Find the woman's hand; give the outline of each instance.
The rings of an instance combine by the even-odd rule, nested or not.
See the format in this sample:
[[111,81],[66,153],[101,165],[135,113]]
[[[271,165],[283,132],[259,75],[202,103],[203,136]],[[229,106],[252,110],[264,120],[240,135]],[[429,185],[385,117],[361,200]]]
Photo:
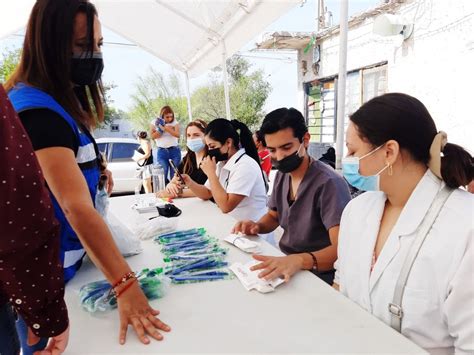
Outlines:
[[190,188],[191,186],[191,185],[195,184],[194,180],[192,180],[192,179],[189,175],[185,174],[181,174],[181,176],[184,180],[184,186],[186,186]]
[[[48,344],[44,350],[34,352],[35,355],[42,355],[61,354],[65,351],[68,344],[69,336],[69,324],[64,332],[56,336],[50,338]],[[34,345],[38,342],[40,338],[36,337],[29,328],[28,331],[28,338],[27,342],[30,346]]]
[[107,192],[110,196],[111,192],[112,194],[114,183],[111,170],[105,169],[102,173],[102,174],[107,176],[107,184],[106,186]]
[[166,189],[165,190],[168,196],[165,197],[167,197],[175,198],[182,194],[182,190],[181,186],[177,185],[176,183],[170,182],[166,187]]
[[212,173],[216,174],[216,162],[214,157],[207,156],[203,158],[200,165],[201,170],[209,177]]
[[180,189],[184,188],[184,181],[183,181],[179,178],[177,174],[175,174],[170,182],[171,183],[173,183],[179,186],[178,187],[182,188]]
[[287,282],[290,280],[291,276],[303,268],[303,259],[299,254],[295,254],[282,257],[256,255],[252,255],[255,260],[257,260],[262,262],[250,268],[251,271],[262,270],[257,277],[262,278],[268,281],[281,277]]
[[150,306],[137,281],[128,281],[134,283],[130,288],[123,292],[118,298],[118,305],[120,317],[120,331],[119,340],[120,344],[125,344],[128,325],[131,324],[140,340],[143,344],[149,344],[150,341],[147,334],[157,340],[162,340],[163,337],[159,330],[169,332],[171,328],[156,317],[160,312],[154,309]]

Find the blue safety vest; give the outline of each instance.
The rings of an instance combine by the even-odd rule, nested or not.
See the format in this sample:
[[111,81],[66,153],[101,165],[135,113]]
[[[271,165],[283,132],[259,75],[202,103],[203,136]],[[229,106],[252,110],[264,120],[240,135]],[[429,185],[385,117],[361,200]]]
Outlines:
[[[76,156],[76,161],[87,182],[88,187],[92,200],[95,201],[100,172],[98,157],[98,150],[96,149],[95,142],[90,134],[80,127],[72,117],[49,95],[39,89],[27,86],[23,84],[17,84],[9,93],[9,97],[13,106],[18,113],[33,109],[48,109],[57,113],[70,125],[76,135],[79,146]],[[81,266],[85,251],[79,239],[67,220],[55,197],[50,191],[51,197],[55,211],[55,215],[61,226],[61,250],[60,255],[64,270],[64,277],[66,282],[70,280]],[[67,174],[69,172],[64,171],[59,173]]]

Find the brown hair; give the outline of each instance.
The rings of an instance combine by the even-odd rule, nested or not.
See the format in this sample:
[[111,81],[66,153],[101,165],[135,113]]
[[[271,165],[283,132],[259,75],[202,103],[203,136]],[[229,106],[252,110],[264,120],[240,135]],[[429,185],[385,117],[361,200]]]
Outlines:
[[173,121],[175,118],[174,112],[169,105],[162,107],[160,111],[160,118],[164,118],[164,116],[168,114],[172,114],[173,116]]
[[[183,173],[189,175],[193,172],[194,169],[192,161],[193,156],[195,161],[196,159],[196,153],[192,151],[187,147],[186,146],[187,152],[186,156],[183,159]],[[207,127],[207,123],[199,118],[188,123],[185,130],[186,134],[189,127],[197,127],[204,134]],[[206,155],[208,150],[207,146],[206,144],[204,148],[205,152],[205,156]]]
[[103,89],[101,81],[87,87],[83,86],[75,86],[71,81],[71,74],[72,42],[74,31],[74,23],[77,13],[85,13],[87,20],[87,28],[88,46],[87,53],[93,53],[94,33],[94,18],[97,14],[96,8],[87,0],[71,0],[67,1],[47,0],[37,0],[32,10],[27,26],[20,62],[15,71],[5,85],[7,91],[13,88],[16,84],[21,83],[35,87],[45,92],[53,97],[74,119],[88,127],[92,128],[99,122],[103,121],[104,114],[103,103]]
[[[350,120],[356,125],[360,137],[367,140],[375,147],[379,146],[392,139],[397,141],[401,148],[406,150],[414,160],[427,165],[430,159],[430,147],[438,131],[433,119],[422,102],[411,96],[400,93],[389,93],[374,98],[363,105],[354,113],[350,116]],[[474,177],[474,160],[471,154],[456,144],[447,143],[443,150],[443,156],[441,160],[441,175],[448,187],[455,188],[467,185]]]

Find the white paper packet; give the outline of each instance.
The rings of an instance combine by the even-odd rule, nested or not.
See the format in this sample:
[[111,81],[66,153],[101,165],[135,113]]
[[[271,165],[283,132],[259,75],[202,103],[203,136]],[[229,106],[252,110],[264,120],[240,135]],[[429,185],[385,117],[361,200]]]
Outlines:
[[247,239],[243,234],[239,233],[240,234],[231,234],[224,238],[225,241],[235,246],[245,252],[250,253],[257,254],[261,251],[260,247],[260,243]]
[[273,292],[277,286],[285,282],[283,279],[279,278],[268,281],[259,278],[258,275],[260,272],[259,270],[255,271],[251,271],[249,268],[261,262],[255,260],[251,260],[245,264],[237,263],[232,264],[229,268],[237,277],[241,282],[244,287],[247,291],[254,289],[262,293],[266,293]]

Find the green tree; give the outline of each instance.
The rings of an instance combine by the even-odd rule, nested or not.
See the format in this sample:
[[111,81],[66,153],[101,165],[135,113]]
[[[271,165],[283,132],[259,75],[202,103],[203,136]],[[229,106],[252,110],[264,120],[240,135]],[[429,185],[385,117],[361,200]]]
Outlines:
[[[227,71],[229,75],[229,80],[231,116],[245,123],[252,129],[256,129],[260,124],[264,116],[263,107],[268,96],[271,91],[271,86],[264,78],[264,72],[261,70],[250,72],[251,64],[243,58],[238,56],[233,56],[227,60]],[[193,116],[209,121],[215,118],[221,117],[225,117],[225,106],[224,89],[222,83],[222,69],[218,66],[210,76],[210,84],[197,89],[192,96]]]
[[149,74],[143,77],[139,77],[135,85],[135,92],[132,96],[133,105],[129,115],[132,122],[136,129],[141,129],[148,130],[151,120],[159,115],[160,110],[163,106],[168,105],[172,108],[178,121],[187,122],[188,119],[186,98],[183,92],[181,81],[176,73],[172,73],[169,77],[165,78],[163,75],[150,67]]
[[21,50],[19,49],[9,49],[2,53],[2,57],[0,60],[0,83],[3,83],[8,80],[8,79],[15,69],[19,62],[20,58]]

